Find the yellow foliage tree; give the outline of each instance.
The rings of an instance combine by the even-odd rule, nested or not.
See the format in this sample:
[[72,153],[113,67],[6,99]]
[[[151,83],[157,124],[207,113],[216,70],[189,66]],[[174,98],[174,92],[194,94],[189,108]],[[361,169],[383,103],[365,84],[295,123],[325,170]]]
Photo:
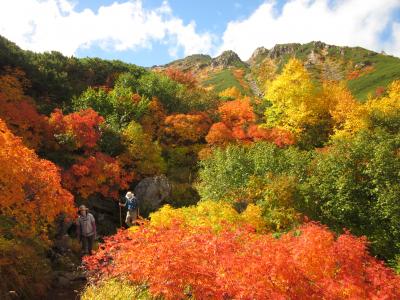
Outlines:
[[344,82],[327,81],[323,83],[322,91],[320,95],[318,105],[321,108],[319,109],[329,113],[332,119],[333,126],[335,130],[339,130],[343,125],[350,114],[358,109],[359,104],[346,86]]
[[200,201],[196,206],[192,206],[175,209],[168,205],[163,206],[160,210],[150,215],[151,221],[151,225],[157,227],[170,227],[174,221],[178,221],[182,225],[196,230],[197,227],[211,227],[213,230],[218,231],[223,228],[224,225],[229,225],[233,230],[246,225],[252,227],[258,231],[262,231],[266,230],[266,224],[262,216],[261,208],[253,204],[249,204],[243,213],[239,213],[230,205],[228,203],[212,201]]
[[372,130],[377,126],[381,126],[392,127],[397,125],[400,114],[400,79],[391,83],[388,87],[387,95],[379,98],[372,98],[363,104],[359,104],[350,109],[344,120],[343,125],[335,133],[334,138],[338,138],[355,134],[361,130]]
[[296,133],[300,133],[306,124],[313,124],[318,120],[316,112],[315,94],[313,85],[307,71],[300,60],[296,59],[291,59],[285,66],[282,72],[270,85],[266,93],[266,99],[271,102],[272,106],[265,111],[266,122],[269,127],[279,127],[290,130]]
[[233,87],[228,88],[219,93],[219,96],[223,98],[227,98],[233,100],[238,99],[242,97],[241,93],[239,89],[233,86]]

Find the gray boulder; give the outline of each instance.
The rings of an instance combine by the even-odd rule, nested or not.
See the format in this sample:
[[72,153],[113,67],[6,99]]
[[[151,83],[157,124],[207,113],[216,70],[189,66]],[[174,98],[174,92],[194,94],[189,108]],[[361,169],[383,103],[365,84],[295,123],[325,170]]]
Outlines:
[[171,186],[165,174],[160,176],[152,177],[145,178],[139,182],[137,186],[135,187],[134,192],[139,201],[140,215],[147,217],[149,213],[155,211],[160,208],[165,200],[170,196],[171,192]]

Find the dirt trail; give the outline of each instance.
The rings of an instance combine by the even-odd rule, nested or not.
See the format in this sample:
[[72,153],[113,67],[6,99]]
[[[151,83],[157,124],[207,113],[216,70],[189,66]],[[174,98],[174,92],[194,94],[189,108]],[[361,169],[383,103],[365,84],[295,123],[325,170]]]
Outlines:
[[80,294],[82,291],[85,285],[86,281],[82,280],[83,281],[72,281],[68,284],[64,286],[56,286],[50,290],[48,295],[47,296],[46,300],[76,300],[80,299]]
[[[81,265],[81,258],[73,257],[76,259],[75,262],[70,261],[66,264],[59,270],[54,271],[53,281],[51,287],[45,300],[71,300],[80,299],[80,295],[83,290],[86,283],[86,277]],[[70,258],[70,256],[66,256],[60,255],[59,258],[61,260],[66,258]]]
[[251,75],[252,74],[247,74],[246,76],[246,80],[247,80],[252,91],[254,95],[258,96],[259,97],[263,97],[263,93],[262,92],[255,81]]

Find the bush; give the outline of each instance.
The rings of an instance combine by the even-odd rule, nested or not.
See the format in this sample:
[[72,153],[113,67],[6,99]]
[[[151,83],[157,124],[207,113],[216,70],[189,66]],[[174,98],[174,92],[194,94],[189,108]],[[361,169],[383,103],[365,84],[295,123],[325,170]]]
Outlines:
[[296,209],[296,205],[299,205],[299,200],[297,182],[295,177],[280,175],[274,176],[270,174],[263,177],[251,177],[245,189],[244,193],[249,202],[254,202],[261,208],[263,217],[266,223],[267,227],[273,231],[283,231],[294,228],[295,226],[299,225],[301,218],[300,214]]
[[286,174],[295,177],[299,181],[303,180],[307,177],[306,169],[311,157],[309,153],[300,151],[294,148],[281,149],[272,144],[264,142],[259,142],[249,145],[231,145],[224,149],[217,149],[208,157],[200,162],[199,180],[197,188],[202,199],[209,199],[222,200],[230,202],[240,201],[244,199],[243,189],[248,185],[249,181],[252,176],[265,176],[269,174],[273,176]]
[[130,299],[141,300],[149,300],[154,298],[150,296],[146,288],[142,286],[137,286],[133,285],[127,281],[124,281],[116,279],[109,279],[95,285],[88,285],[81,296],[81,300],[126,300]]
[[212,201],[203,201],[194,206],[184,207],[175,209],[168,205],[166,205],[156,212],[150,215],[151,225],[157,227],[171,227],[175,221],[179,221],[181,225],[191,228],[204,227],[211,227],[213,230],[218,231],[227,226],[233,230],[243,227],[250,227],[258,231],[265,231],[265,223],[261,215],[261,209],[257,206],[250,204],[243,213],[239,213],[230,205],[226,203],[220,203]]
[[37,238],[27,238],[19,237],[13,233],[15,222],[5,217],[0,216],[0,299],[14,299],[7,293],[14,290],[22,299],[31,299],[45,296],[51,281],[51,275],[50,262],[46,257],[47,245]]
[[157,227],[141,226],[133,233],[129,231],[121,231],[107,240],[101,249],[94,256],[86,257],[85,261],[93,275],[92,279],[126,278],[133,284],[147,282],[151,295],[171,299],[183,299],[191,296],[197,299],[370,299],[378,298],[395,299],[400,298],[400,277],[396,276],[393,271],[366,253],[366,239],[356,238],[347,233],[336,238],[334,234],[324,227],[310,223],[296,231],[285,234],[278,240],[271,235],[256,234],[244,229],[236,230],[221,230],[217,234],[210,228],[204,228],[194,231],[190,228],[174,224],[169,227]]
[[301,187],[304,200],[303,206],[311,217],[328,225],[333,229],[339,231],[346,228],[356,235],[366,235],[371,242],[371,247],[374,253],[388,259],[400,251],[400,203],[398,199],[400,189],[398,184],[400,180],[400,159],[398,150],[400,146],[400,135],[392,135],[382,131],[376,131],[375,133],[361,132],[354,137],[335,141],[330,147],[328,151],[320,152],[310,167],[308,180]]
[[110,90],[103,88],[97,88],[95,89],[90,87],[78,97],[73,99],[73,106],[76,111],[92,108],[105,118],[108,123],[118,127],[125,127],[132,119],[137,121],[147,112],[150,102],[147,97],[142,97],[134,92],[134,88],[129,85],[129,81],[125,82],[123,78],[125,74],[122,74],[116,84],[114,89]]
[[400,254],[396,254],[398,255],[395,255],[394,259],[393,259],[389,261],[389,265],[393,268],[396,273],[396,274],[400,275]]

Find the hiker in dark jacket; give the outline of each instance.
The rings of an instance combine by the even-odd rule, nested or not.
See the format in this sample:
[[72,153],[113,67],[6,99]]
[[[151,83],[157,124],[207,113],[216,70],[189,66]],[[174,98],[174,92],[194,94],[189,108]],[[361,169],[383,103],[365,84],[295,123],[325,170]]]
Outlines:
[[128,191],[125,197],[126,199],[125,203],[120,203],[118,204],[122,207],[126,207],[127,209],[127,213],[126,217],[125,222],[128,226],[128,227],[132,226],[135,222],[138,216],[138,204],[137,199],[132,191]]
[[78,238],[82,243],[82,247],[83,253],[91,255],[94,241],[96,237],[96,226],[94,217],[88,210],[84,204],[79,207],[79,214],[78,218],[76,222],[77,234]]

